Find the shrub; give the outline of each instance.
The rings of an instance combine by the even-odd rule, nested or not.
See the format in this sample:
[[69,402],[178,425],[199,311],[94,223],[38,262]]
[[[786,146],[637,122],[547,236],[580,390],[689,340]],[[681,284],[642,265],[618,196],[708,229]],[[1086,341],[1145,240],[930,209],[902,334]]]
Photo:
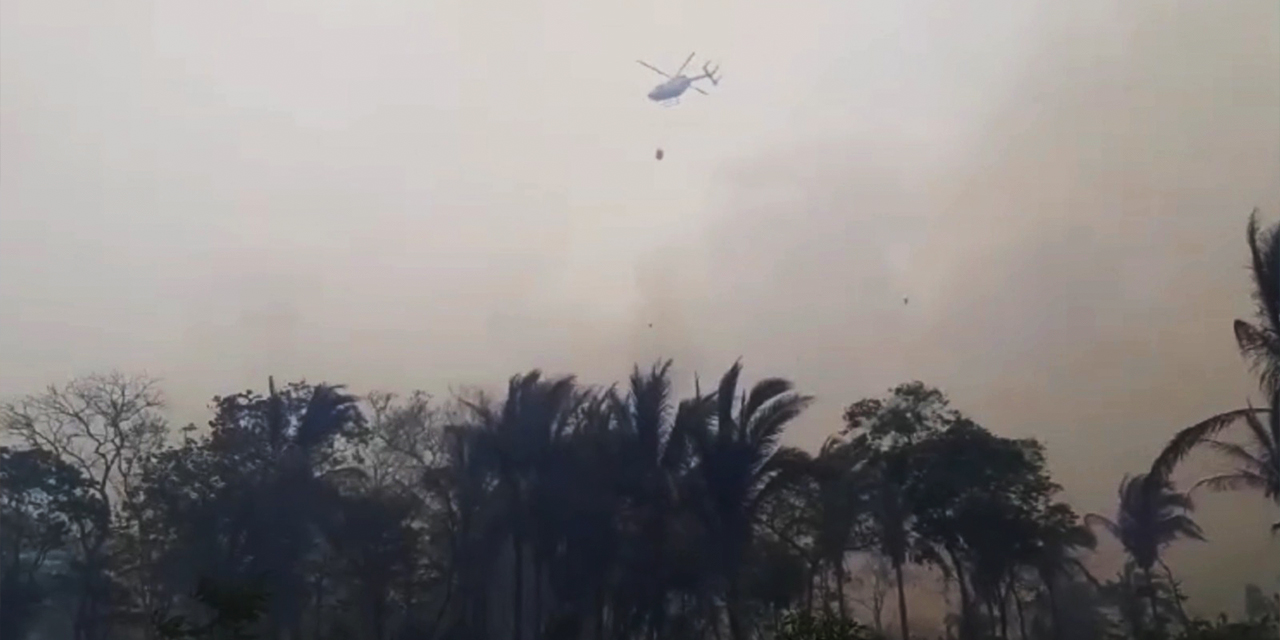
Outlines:
[[1179,636],[1177,640],[1275,640],[1280,637],[1280,628],[1275,621],[1265,617],[1260,620],[1231,622],[1224,615],[1219,617],[1217,621],[1211,623],[1205,620],[1195,620],[1191,622],[1186,630]]
[[834,616],[807,612],[789,612],[784,617],[778,629],[776,640],[885,640],[882,636],[869,627],[855,621]]

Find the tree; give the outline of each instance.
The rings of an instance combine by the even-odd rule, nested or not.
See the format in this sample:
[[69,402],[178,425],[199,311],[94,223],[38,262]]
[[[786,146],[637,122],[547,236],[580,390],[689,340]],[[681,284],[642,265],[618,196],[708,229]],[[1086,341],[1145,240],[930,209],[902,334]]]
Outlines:
[[[1115,637],[1115,623],[1108,610],[1109,604],[1100,585],[1090,576],[1081,572],[1068,574],[1059,578],[1053,591],[1053,602],[1049,601],[1049,590],[1041,591],[1033,602],[1034,615],[1031,630],[1031,637],[1041,639],[1052,638],[1056,640],[1101,640]],[[1139,611],[1143,608],[1139,603]]]
[[1091,538],[1069,506],[1052,500],[1060,490],[1047,473],[1043,446],[1036,441],[998,437],[963,416],[956,416],[949,427],[915,444],[915,474],[910,485],[918,536],[939,552],[923,556],[955,579],[961,595],[961,637],[972,637],[977,633],[978,605],[986,606],[987,634],[1006,636],[1010,618],[1008,608],[1011,600],[1020,630],[1026,626],[1025,607],[1027,596],[1036,586],[1029,576],[1043,571],[1050,579],[1070,565],[1070,556],[1076,549],[1090,546]]
[[817,457],[809,463],[809,474],[813,483],[811,528],[813,532],[815,557],[833,571],[836,584],[837,613],[842,617],[847,617],[845,588],[848,578],[846,556],[849,552],[874,544],[868,540],[871,532],[858,530],[870,518],[874,476],[868,471],[872,452],[865,437],[846,441],[837,437],[826,440]]
[[1246,618],[1254,621],[1266,619],[1280,622],[1280,599],[1273,597],[1268,597],[1257,584],[1246,584],[1244,598],[1244,607]]
[[1195,508],[1189,496],[1175,491],[1171,482],[1167,477],[1151,474],[1140,474],[1123,478],[1119,488],[1119,505],[1115,520],[1091,513],[1085,518],[1089,524],[1103,528],[1120,542],[1146,580],[1145,591],[1153,626],[1158,630],[1163,627],[1153,566],[1160,562],[1162,566],[1161,556],[1165,547],[1180,539],[1205,540],[1201,529],[1189,515]]
[[1184,633],[1179,636],[1178,640],[1273,640],[1280,632],[1280,626],[1275,619],[1266,619],[1251,621],[1234,622],[1228,621],[1225,615],[1221,615],[1214,623],[1203,620],[1195,620],[1190,623]]
[[90,483],[77,468],[44,449],[15,450],[0,446],[0,603],[0,634],[7,638],[20,638],[25,636],[40,605],[45,601],[50,582],[45,570],[51,555],[66,553],[75,531],[96,530],[106,527],[107,510]]
[[[672,410],[669,370],[672,362],[668,360],[656,364],[646,373],[634,368],[629,380],[629,389],[624,397],[610,391],[609,396],[617,430],[619,497],[623,521],[631,523],[622,542],[624,587],[638,609],[634,614],[651,635],[661,638],[667,622],[668,594],[679,591],[679,568],[671,564],[680,543],[675,525],[682,516],[683,477],[691,462],[690,438],[692,433],[705,431],[714,415],[713,398],[696,398],[683,401]],[[610,457],[597,450],[597,459]],[[593,437],[597,439],[604,433],[598,432]]]
[[201,623],[192,623],[186,615],[168,616],[156,616],[153,624],[161,639],[168,640],[250,640],[254,637],[248,633],[248,628],[258,621],[265,608],[266,597],[260,586],[232,586],[222,585],[203,577],[198,582],[191,599],[204,610]]
[[761,506],[771,495],[803,471],[803,459],[790,449],[780,448],[778,441],[788,423],[800,415],[813,399],[795,392],[790,381],[779,378],[767,378],[756,383],[748,392],[737,395],[741,364],[736,362],[722,377],[715,396],[716,416],[714,427],[700,424],[689,433],[698,462],[697,473],[698,511],[709,538],[707,552],[714,558],[716,575],[722,582],[726,600],[726,611],[732,640],[746,640],[747,634],[741,579],[744,561],[748,558]]
[[893,567],[881,554],[873,554],[868,557],[861,571],[856,573],[852,585],[856,594],[852,602],[862,605],[870,615],[875,632],[884,633],[883,614],[889,592],[894,586]]
[[[1263,232],[1254,209],[1247,228],[1258,320],[1255,325],[1240,319],[1235,321],[1234,330],[1241,353],[1248,359],[1259,376],[1260,386],[1271,408],[1257,409],[1250,407],[1220,414],[1180,431],[1165,447],[1153,464],[1152,474],[1169,475],[1177,464],[1195,449],[1207,447],[1224,456],[1235,465],[1234,471],[1201,480],[1200,484],[1215,490],[1231,490],[1248,489],[1257,491],[1280,506],[1280,224]],[[1243,445],[1214,438],[1222,431],[1242,421],[1246,426],[1247,443]],[[1272,525],[1273,532],[1280,531],[1280,521]]]
[[851,404],[844,412],[844,427],[841,432],[844,437],[863,438],[871,452],[866,469],[870,479],[870,508],[875,539],[880,550],[893,566],[897,587],[899,623],[903,638],[909,638],[908,614],[905,590],[904,566],[913,554],[920,559],[931,557],[932,551],[915,532],[915,508],[911,487],[918,467],[917,446],[949,427],[958,417],[943,393],[917,380],[894,387],[887,398],[867,398]]
[[[117,529],[137,527],[131,510],[137,498],[136,487],[144,462],[162,447],[167,428],[161,413],[164,403],[153,378],[112,373],[80,377],[62,385],[51,385],[42,393],[29,395],[0,407],[0,427],[30,448],[45,450],[78,470],[98,503],[106,507],[101,520],[76,528],[76,575],[82,586],[75,616],[75,637],[79,640],[96,640],[110,633],[101,622],[114,584],[113,565],[145,563],[145,558],[113,559],[108,545]],[[136,551],[146,553],[145,547],[135,546]]]
[[[522,640],[527,623],[525,615],[526,555],[531,545],[536,553],[551,533],[542,524],[535,502],[542,493],[537,484],[545,479],[553,464],[555,450],[567,435],[576,381],[571,377],[544,379],[538,370],[510,379],[506,398],[500,406],[478,402],[469,405],[474,421],[469,425],[497,483],[497,492],[508,523],[513,562],[512,619],[513,640]],[[536,585],[541,583],[540,563],[536,562],[532,574]],[[535,634],[542,631],[535,622]],[[542,603],[535,600],[535,607],[540,608]]]
[[1062,584],[1071,584],[1082,575],[1091,578],[1078,556],[1081,552],[1094,549],[1097,540],[1092,531],[1085,525],[1070,506],[1063,502],[1051,504],[1037,524],[1031,547],[1027,551],[1026,560],[1037,574],[1045,589],[1052,635],[1055,640],[1063,640],[1066,628],[1060,605],[1059,591]]
[[352,592],[346,596],[358,603],[358,618],[364,631],[360,636],[380,640],[386,639],[391,598],[398,585],[412,584],[422,558],[422,539],[419,531],[412,523],[420,504],[411,495],[394,489],[357,487],[355,491],[346,492],[338,497],[339,503],[320,526],[338,565],[344,584],[350,585]]
[[215,398],[209,434],[199,439],[188,438],[181,447],[155,457],[148,473],[146,486],[148,518],[164,523],[173,544],[167,555],[186,570],[173,577],[175,587],[186,591],[200,576],[233,585],[261,582],[269,594],[265,617],[268,637],[297,636],[308,608],[318,611],[325,606],[325,581],[328,567],[320,562],[319,529],[333,518],[339,503],[333,483],[345,476],[360,476],[341,453],[338,441],[362,436],[366,422],[354,398],[339,386],[293,383],[279,389],[270,378],[266,396],[251,391]]

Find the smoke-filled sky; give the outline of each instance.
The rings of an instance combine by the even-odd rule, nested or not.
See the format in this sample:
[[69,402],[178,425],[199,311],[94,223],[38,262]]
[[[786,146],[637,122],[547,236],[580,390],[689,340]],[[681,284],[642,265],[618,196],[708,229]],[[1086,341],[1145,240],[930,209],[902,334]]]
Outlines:
[[[790,437],[812,446],[837,426],[841,405],[914,377],[942,387],[958,406],[997,432],[1046,440],[1055,474],[1082,510],[1111,510],[1120,476],[1143,468],[1173,430],[1246,401],[1254,385],[1235,349],[1229,323],[1251,313],[1244,238],[1246,214],[1257,205],[1267,223],[1280,219],[1280,6],[1272,0],[923,1],[744,3],[721,0],[596,3],[567,0],[229,0],[218,2],[0,0],[0,394],[25,393],[76,374],[115,367],[162,376],[176,421],[202,421],[209,396],[264,384],[266,375],[398,390],[495,383],[534,366],[600,383],[622,378],[632,363],[674,356],[684,379],[713,377],[742,355],[749,374],[790,376],[820,401]],[[1280,544],[1265,531],[1277,514],[1259,497],[1206,496],[1199,512],[1212,543],[1181,545],[1171,554],[1199,610],[1238,609],[1245,580],[1280,587]],[[633,62],[639,57],[670,71],[694,50],[722,65],[723,85],[666,110],[643,97],[661,78]]]

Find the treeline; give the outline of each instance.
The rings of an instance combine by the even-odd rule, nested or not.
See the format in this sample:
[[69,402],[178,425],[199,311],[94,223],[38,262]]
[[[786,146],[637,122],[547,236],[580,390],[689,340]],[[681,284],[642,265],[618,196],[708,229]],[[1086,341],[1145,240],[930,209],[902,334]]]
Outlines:
[[[1189,492],[1176,490],[1170,473],[1189,452],[1205,447],[1234,462],[1236,471],[1202,480],[1209,489],[1257,489],[1280,505],[1280,412],[1247,406],[1178,431],[1149,469],[1122,479],[1114,513],[1082,515],[1060,499],[1040,442],[998,436],[951,406],[940,390],[914,381],[848,405],[841,423],[816,453],[781,445],[784,431],[812,401],[782,377],[745,382],[736,363],[711,386],[675,394],[668,361],[633,371],[626,383],[605,389],[535,372],[514,376],[500,398],[470,393],[438,402],[426,394],[355,396],[340,386],[297,383],[214,398],[209,428],[169,428],[155,381],[118,374],[86,377],[7,403],[0,418],[9,446],[0,449],[0,636],[7,638],[222,638],[408,640],[719,640],[917,637],[976,639],[1275,638],[1279,599],[1256,586],[1247,590],[1249,623],[1204,622],[1188,616],[1176,577],[1161,559],[1168,544],[1201,538]],[[1260,321],[1234,327],[1242,352],[1254,359],[1269,407],[1280,407],[1280,233],[1261,231],[1255,215],[1248,226]],[[1118,575],[1098,578],[1085,567],[1097,533],[1118,538],[1129,559]],[[911,615],[924,586],[942,587],[949,614]]]

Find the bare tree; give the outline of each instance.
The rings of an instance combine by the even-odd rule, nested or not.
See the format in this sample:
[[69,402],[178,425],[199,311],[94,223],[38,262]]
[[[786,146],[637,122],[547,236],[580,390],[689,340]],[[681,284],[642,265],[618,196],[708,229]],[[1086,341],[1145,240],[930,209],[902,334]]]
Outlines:
[[398,482],[407,485],[417,485],[424,471],[439,467],[443,462],[443,428],[445,417],[430,395],[421,391],[416,391],[403,398],[391,392],[371,392],[364,398],[369,405],[370,425],[370,439],[362,449],[363,462],[376,487]]
[[851,584],[853,593],[852,602],[866,610],[871,617],[875,630],[880,633],[884,633],[883,615],[888,599],[896,585],[892,565],[887,558],[879,554],[869,554],[866,562],[856,574]]
[[[81,559],[79,577],[84,582],[75,616],[75,636],[80,640],[98,640],[110,632],[99,623],[110,589],[112,563],[108,544],[114,532],[126,530],[132,535],[139,519],[130,516],[130,504],[136,502],[135,487],[145,461],[164,445],[167,426],[160,412],[164,404],[155,379],[113,372],[80,377],[62,385],[51,385],[43,391],[0,406],[0,428],[30,448],[48,451],[78,470],[88,481],[90,490],[106,509],[101,513],[86,514],[75,523],[75,539]],[[122,563],[132,570],[146,565],[144,545],[132,545],[138,555]]]
[[159,410],[165,406],[155,380],[145,376],[132,376],[113,372],[76,378],[63,385],[51,385],[42,393],[27,396],[0,407],[0,427],[30,447],[48,451],[71,463],[90,480],[99,497],[114,509],[121,499],[131,494],[141,463],[164,444],[166,424]]

